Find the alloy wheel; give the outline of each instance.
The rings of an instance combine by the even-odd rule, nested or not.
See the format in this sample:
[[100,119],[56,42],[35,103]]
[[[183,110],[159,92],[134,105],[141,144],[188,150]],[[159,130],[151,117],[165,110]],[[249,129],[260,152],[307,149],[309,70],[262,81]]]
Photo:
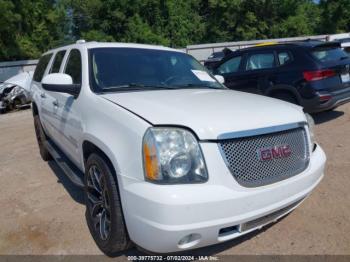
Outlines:
[[99,237],[103,240],[107,240],[110,235],[111,229],[111,215],[110,200],[108,194],[106,183],[105,179],[101,172],[96,165],[92,165],[89,169],[87,177],[87,202],[95,231],[99,234]]

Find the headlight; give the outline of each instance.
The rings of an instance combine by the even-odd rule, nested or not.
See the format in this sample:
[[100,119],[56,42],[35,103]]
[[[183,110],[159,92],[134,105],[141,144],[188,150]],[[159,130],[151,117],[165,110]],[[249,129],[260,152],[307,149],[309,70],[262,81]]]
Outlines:
[[157,127],[153,128],[149,128],[146,132],[143,139],[143,156],[144,172],[146,180],[163,184],[190,183],[194,183],[205,182],[208,178],[207,172],[203,156],[199,145],[192,133],[184,129],[178,128]]
[[313,147],[316,142],[315,139],[314,129],[315,123],[313,118],[307,113],[305,115],[306,117],[309,129],[311,145]]

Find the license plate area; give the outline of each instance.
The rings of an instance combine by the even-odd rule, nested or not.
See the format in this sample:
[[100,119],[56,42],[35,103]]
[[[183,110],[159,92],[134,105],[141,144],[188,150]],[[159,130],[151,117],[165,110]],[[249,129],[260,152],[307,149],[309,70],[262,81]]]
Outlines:
[[247,222],[239,225],[239,229],[238,227],[239,232],[244,232],[254,228],[260,227],[273,222],[283,215],[288,213],[289,211],[295,207],[301,202],[302,202],[304,198],[302,198],[294,203],[274,212],[259,218]]

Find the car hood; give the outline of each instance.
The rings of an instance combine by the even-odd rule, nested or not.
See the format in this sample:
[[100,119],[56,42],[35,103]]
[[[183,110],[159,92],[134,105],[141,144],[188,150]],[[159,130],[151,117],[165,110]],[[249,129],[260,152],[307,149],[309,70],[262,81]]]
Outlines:
[[100,95],[104,98],[138,115],[154,125],[170,125],[183,126],[192,129],[201,140],[217,139],[219,135],[227,133],[268,127],[292,123],[305,121],[305,116],[301,107],[279,100],[262,96],[229,90],[189,89],[188,90],[180,89],[178,90],[167,90],[124,92],[106,94]]
[[19,86],[28,92],[30,92],[30,84],[32,80],[33,75],[33,71],[28,71],[30,72],[23,72],[16,75],[8,79],[3,83],[8,84],[12,84],[14,85]]

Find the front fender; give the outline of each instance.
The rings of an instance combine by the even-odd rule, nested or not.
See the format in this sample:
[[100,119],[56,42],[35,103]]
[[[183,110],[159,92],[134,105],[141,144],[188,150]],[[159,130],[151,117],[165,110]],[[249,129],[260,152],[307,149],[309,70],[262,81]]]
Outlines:
[[[123,108],[108,101],[101,97],[95,96],[93,98],[94,110],[86,109],[82,108],[82,112],[89,112],[83,115],[83,133],[79,142],[79,147],[83,172],[85,169],[83,150],[83,145],[84,141],[89,141],[101,150],[111,161],[115,169],[118,180],[144,180],[142,161],[142,141],[144,133],[150,125],[138,116]],[[88,106],[90,103],[83,103]]]
[[82,137],[82,138],[80,149],[81,150],[80,154],[81,158],[81,163],[83,163],[83,169],[85,173],[85,164],[83,150],[83,143],[85,142],[89,142],[93,144],[100,149],[100,150],[104,152],[104,153],[109,159],[111,161],[116,173],[119,174],[121,173],[118,162],[113,152],[110,148],[110,147],[105,144],[104,141],[103,141],[94,135],[87,133]]

